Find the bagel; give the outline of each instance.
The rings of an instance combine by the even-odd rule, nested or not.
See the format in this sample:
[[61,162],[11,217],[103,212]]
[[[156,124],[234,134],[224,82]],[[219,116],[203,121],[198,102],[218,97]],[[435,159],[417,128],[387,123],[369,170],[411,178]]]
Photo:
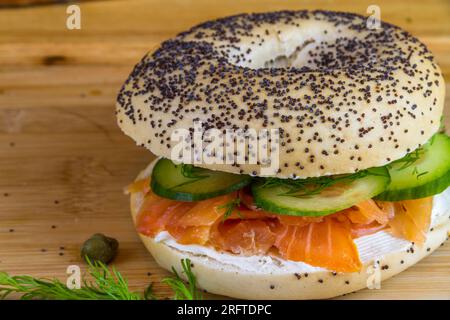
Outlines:
[[[118,94],[116,112],[120,128],[140,145],[149,149],[153,154],[173,160],[171,134],[178,129],[192,128],[194,120],[200,120],[205,128],[228,129],[280,129],[279,167],[269,175],[281,178],[301,178],[350,173],[368,168],[381,166],[400,158],[425,143],[438,130],[443,109],[445,90],[444,80],[432,54],[419,40],[397,27],[383,22],[379,29],[367,29],[365,17],[355,14],[324,11],[283,11],[271,13],[243,14],[203,23],[163,43],[160,47],[146,55],[135,67]],[[210,169],[235,173],[260,175],[261,164],[231,162],[226,164],[197,164]]]
[[425,45],[404,30],[382,21],[378,29],[369,28],[365,17],[355,14],[325,11],[282,11],[269,13],[242,14],[203,23],[166,41],[149,53],[137,64],[119,92],[116,107],[118,126],[139,145],[147,148],[157,157],[126,190],[131,196],[131,211],[136,228],[146,247],[163,268],[180,270],[180,259],[190,258],[200,287],[215,294],[247,299],[307,299],[328,298],[355,291],[389,278],[416,263],[444,243],[450,229],[450,138],[441,128],[445,89],[441,71]]
[[[220,252],[199,246],[185,245],[180,245],[164,232],[154,238],[139,234],[141,240],[160,266],[170,271],[174,268],[185,280],[186,278],[180,265],[180,259],[190,259],[200,287],[210,293],[244,299],[322,299],[334,297],[356,291],[368,287],[371,283],[369,279],[373,272],[367,269],[376,266],[380,271],[380,280],[383,281],[405,270],[433,252],[447,239],[450,231],[450,187],[445,192],[436,196],[433,211],[432,224],[425,243],[421,247],[404,240],[394,238],[384,231],[358,239],[357,245],[364,264],[359,272],[349,273],[337,273],[326,269],[309,266],[302,263],[294,263],[279,259],[273,259],[266,256],[244,257]],[[138,193],[132,193],[130,202],[132,218],[135,223],[143,195]],[[155,160],[137,176],[136,180],[140,180],[150,176]]]

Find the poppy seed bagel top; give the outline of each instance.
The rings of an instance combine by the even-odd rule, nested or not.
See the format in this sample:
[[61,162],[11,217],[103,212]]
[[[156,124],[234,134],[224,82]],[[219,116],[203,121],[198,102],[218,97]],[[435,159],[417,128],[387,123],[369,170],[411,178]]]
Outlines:
[[[163,43],[154,51],[147,54],[135,67],[118,95],[116,111],[119,127],[140,145],[145,146],[156,155],[171,158],[171,135],[174,130],[193,128],[193,120],[201,120],[204,129],[280,129],[279,167],[273,172],[273,176],[283,178],[319,176],[354,172],[371,167],[381,166],[400,158],[423,144],[439,129],[443,108],[445,89],[444,80],[431,52],[417,39],[398,27],[382,22],[379,29],[367,29],[365,17],[355,14],[325,11],[284,11],[278,12],[237,15],[203,23]],[[259,175],[260,164],[232,164],[200,165],[220,171]]]

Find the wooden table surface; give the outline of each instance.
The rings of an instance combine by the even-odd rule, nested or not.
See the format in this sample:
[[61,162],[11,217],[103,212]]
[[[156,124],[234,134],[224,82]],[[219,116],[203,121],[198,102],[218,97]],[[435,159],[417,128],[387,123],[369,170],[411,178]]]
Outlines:
[[[133,66],[150,49],[160,42],[193,25],[208,19],[243,12],[289,9],[319,8],[353,12],[364,14],[371,1],[280,1],[242,0],[212,1],[153,0],[149,1],[89,1],[81,4],[81,30],[66,30],[66,5],[35,6],[17,9],[9,8],[0,10],[0,269],[15,274],[65,278],[68,264],[82,264],[79,257],[79,245],[93,233],[101,232],[119,239],[120,251],[114,264],[128,278],[132,289],[141,290],[151,281],[155,282],[155,291],[162,296],[170,296],[170,290],[159,281],[168,273],[159,268],[140,242],[131,222],[128,206],[128,198],[121,191],[153,157],[149,152],[136,146],[132,140],[122,134],[115,123],[114,108],[116,93]],[[434,53],[444,73],[447,83],[450,83],[450,2],[445,0],[415,1],[378,0],[382,19],[400,26],[418,36]],[[450,245],[447,243],[433,254],[401,274],[383,283],[381,290],[365,290],[343,297],[357,299],[450,298]],[[446,108],[447,125],[449,125],[449,108]],[[447,93],[447,106],[450,99]]]

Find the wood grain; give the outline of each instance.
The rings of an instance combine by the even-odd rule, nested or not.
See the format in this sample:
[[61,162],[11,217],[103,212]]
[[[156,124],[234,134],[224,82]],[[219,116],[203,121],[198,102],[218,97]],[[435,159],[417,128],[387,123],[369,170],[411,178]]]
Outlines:
[[[74,1],[70,0],[1,0],[0,4],[0,8],[7,8],[27,6],[43,5],[56,4],[61,4],[66,3],[70,4]],[[76,2],[85,1],[102,1],[100,0],[79,0]]]
[[[82,264],[79,255],[80,244],[93,233],[102,232],[120,240],[120,252],[115,263],[128,279],[133,289],[142,290],[150,281],[154,281],[157,293],[164,297],[170,296],[170,291],[160,281],[167,273],[159,268],[141,244],[134,230],[128,210],[128,199],[121,191],[152,158],[150,153],[138,147],[117,128],[114,116],[115,95],[135,63],[149,50],[163,40],[195,24],[208,19],[243,12],[286,9],[317,8],[364,13],[370,1],[260,1],[255,0],[209,1],[152,0],[148,1],[110,1],[81,3],[82,29],[70,31],[65,28],[65,5],[0,10],[0,269],[11,273],[64,278],[68,264]],[[450,80],[450,3],[446,1],[384,1],[378,1],[383,19],[398,25],[418,36],[434,52],[447,80]],[[446,244],[433,254],[405,272],[382,284],[382,290],[364,290],[343,298],[367,299],[432,298],[450,299],[450,245]],[[449,108],[445,108],[446,122],[449,126]]]

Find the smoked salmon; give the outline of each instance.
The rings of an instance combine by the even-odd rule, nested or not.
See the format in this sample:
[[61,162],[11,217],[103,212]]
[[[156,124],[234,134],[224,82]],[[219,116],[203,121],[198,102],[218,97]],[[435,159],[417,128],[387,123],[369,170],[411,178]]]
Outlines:
[[147,194],[144,199],[144,201],[137,216],[137,228],[139,233],[152,237],[165,229],[166,225],[170,220],[172,215],[173,215],[178,211],[184,211],[185,209],[183,204],[172,200],[161,198],[153,194]]
[[395,213],[394,217],[389,221],[388,225],[393,235],[410,241],[420,245],[424,243],[426,239],[426,234],[430,225],[432,205],[432,197],[412,200],[405,200],[394,203]]
[[389,221],[390,215],[390,211],[381,209],[374,200],[370,199],[356,204],[352,207],[342,210],[341,213],[346,215],[350,219],[352,223],[361,224],[369,224],[375,221],[380,224],[385,225]]
[[235,219],[226,221],[223,223],[219,223],[211,239],[211,242],[213,246],[238,254],[250,255],[255,254],[264,254],[274,245],[275,239],[275,234],[264,220],[239,220]]
[[282,257],[288,260],[301,261],[314,266],[322,267],[339,272],[355,272],[361,269],[361,263],[356,246],[352,240],[350,226],[344,222],[340,222],[330,217],[326,217],[323,221],[316,223],[311,223],[306,226],[289,226],[287,230],[280,235],[281,238],[277,241],[279,251]]
[[264,211],[255,206],[251,194],[244,190],[217,197],[195,202],[184,202],[163,198],[156,195],[149,189],[150,179],[142,179],[126,188],[129,193],[139,192],[144,195],[137,217],[137,231],[152,238],[162,231],[166,231],[179,243],[205,245],[240,255],[275,254],[288,260],[305,262],[313,266],[323,267],[338,272],[354,272],[360,270],[362,265],[353,239],[374,233],[387,228],[395,235],[420,244],[424,242],[426,233],[429,227],[432,202],[431,198],[393,202],[367,200],[357,204],[352,207],[324,217],[310,217],[279,215]]
[[198,244],[203,245],[207,243],[210,238],[210,233],[213,226],[225,213],[225,209],[223,205],[234,199],[236,195],[230,194],[210,199],[194,202],[184,202],[186,203],[195,204],[190,208],[180,213],[177,217],[173,217],[167,224],[166,229],[180,244]]
[[125,188],[125,193],[127,194],[132,193],[143,192],[145,195],[149,190],[150,192],[150,178],[144,178],[146,179],[141,179],[134,182],[129,185]]

